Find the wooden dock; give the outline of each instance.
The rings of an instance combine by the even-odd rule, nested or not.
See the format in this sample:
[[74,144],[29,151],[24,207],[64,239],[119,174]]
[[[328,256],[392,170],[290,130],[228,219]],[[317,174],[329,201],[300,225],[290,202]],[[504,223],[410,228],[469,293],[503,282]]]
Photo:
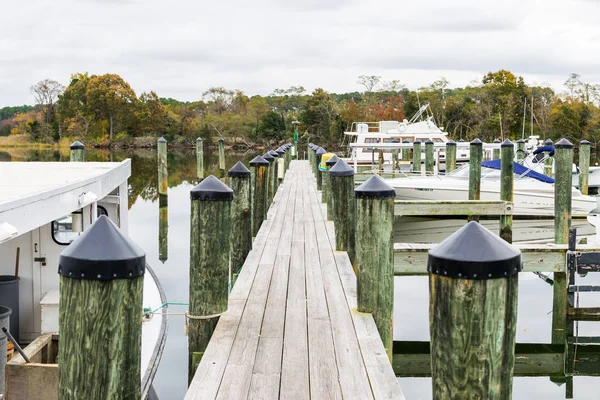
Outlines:
[[333,223],[326,220],[310,167],[307,161],[293,161],[269,211],[253,243],[253,247],[229,296],[228,309],[221,317],[184,399],[404,399],[371,314],[357,313],[356,277],[346,252],[335,252]]

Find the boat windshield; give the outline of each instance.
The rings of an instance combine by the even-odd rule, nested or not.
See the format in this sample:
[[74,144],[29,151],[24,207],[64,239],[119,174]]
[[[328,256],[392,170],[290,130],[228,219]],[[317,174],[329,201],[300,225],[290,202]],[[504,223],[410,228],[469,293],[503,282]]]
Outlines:
[[[469,173],[470,169],[469,167],[469,163],[467,163],[454,170],[446,175],[454,178],[465,179],[469,179]],[[500,179],[500,171],[495,169],[482,166],[481,169],[481,173],[482,179]],[[515,178],[519,177],[515,173]]]

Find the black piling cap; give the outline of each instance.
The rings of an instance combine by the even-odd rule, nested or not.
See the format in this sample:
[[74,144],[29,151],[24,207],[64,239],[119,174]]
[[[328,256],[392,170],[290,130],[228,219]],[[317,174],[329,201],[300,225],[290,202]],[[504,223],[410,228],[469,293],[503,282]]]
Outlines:
[[213,175],[206,178],[199,184],[190,191],[191,200],[210,201],[229,201],[233,200],[233,190],[226,185]]
[[544,143],[544,145],[548,146],[551,145],[549,146],[553,145],[553,143],[552,139],[548,138],[550,139],[547,139]]
[[355,198],[366,199],[375,199],[394,198],[396,195],[394,188],[387,184],[383,179],[376,175],[374,175],[358,187],[355,190]]
[[202,142],[202,138],[198,137],[196,140],[196,142]]
[[269,164],[270,163],[261,156],[257,156],[249,162],[249,165],[252,166],[268,166]]
[[587,139],[586,141],[585,139],[581,141],[580,144],[581,145],[591,145],[591,144]]
[[326,153],[326,150],[324,148],[320,147],[316,150],[316,155],[321,156]]
[[269,154],[273,156],[274,157],[279,157],[279,153],[275,152],[277,151],[272,150],[268,152],[270,153]]
[[433,141],[429,139],[425,142],[426,146],[428,144],[433,144]]
[[421,144],[421,141],[419,140],[415,140],[413,144]]
[[267,162],[271,163],[276,159],[270,153],[269,151],[262,156]]
[[459,142],[464,142],[464,139],[461,138],[460,140],[459,138]]
[[482,146],[483,143],[482,142],[480,139],[477,138],[473,140],[470,142],[471,147],[472,146]]
[[390,141],[393,143],[399,143],[399,140],[396,138],[394,138]]
[[145,252],[132,240],[127,236],[106,216],[101,215],[89,228],[63,251],[60,255],[58,273],[63,276],[76,279],[109,281],[119,279],[133,279],[144,275],[146,263]]
[[456,142],[452,141],[454,140],[449,140],[446,144],[446,146],[456,146]]
[[277,152],[280,157],[282,155],[285,154],[285,150],[284,149],[280,147],[281,148],[276,149],[275,152]]
[[509,147],[513,147],[514,149],[514,143],[512,143],[509,139],[505,139],[501,144],[501,148]]
[[473,221],[468,223],[449,237],[430,250],[428,255],[427,270],[432,274],[462,279],[483,280],[508,277],[516,274],[523,269],[520,251],[478,223]]
[[165,138],[163,137],[162,137],[158,139],[158,143],[165,143],[167,142]]
[[238,161],[228,172],[228,176],[231,177],[238,177],[242,178],[245,177],[249,177],[251,174],[250,170],[240,161]]
[[525,140],[521,139],[517,140],[517,143],[525,143]]
[[403,143],[410,143],[410,140],[409,139],[405,139],[404,138]]
[[553,146],[558,149],[560,148],[565,149],[571,149],[574,147],[572,143],[566,139],[564,138],[560,140]]
[[347,164],[343,159],[339,159],[337,162],[329,171],[330,176],[353,176],[354,174],[354,169]]
[[222,137],[217,140],[222,143],[223,141],[224,143],[224,138]]
[[84,149],[84,144],[79,141],[74,141],[70,146],[70,150],[77,150]]
[[500,140],[496,138],[497,139],[494,139],[493,143],[501,143],[501,141]]
[[326,166],[332,167],[340,160],[338,156],[336,155],[334,155],[325,162]]

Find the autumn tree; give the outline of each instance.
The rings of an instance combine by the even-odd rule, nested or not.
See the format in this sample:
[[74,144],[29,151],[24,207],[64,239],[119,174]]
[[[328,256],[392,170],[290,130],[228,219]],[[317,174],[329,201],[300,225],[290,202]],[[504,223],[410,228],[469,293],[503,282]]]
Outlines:
[[62,94],[65,89],[63,85],[56,81],[49,79],[45,79],[30,87],[30,90],[36,102],[43,114],[45,123],[49,124],[53,118],[54,110],[54,105],[59,96]]

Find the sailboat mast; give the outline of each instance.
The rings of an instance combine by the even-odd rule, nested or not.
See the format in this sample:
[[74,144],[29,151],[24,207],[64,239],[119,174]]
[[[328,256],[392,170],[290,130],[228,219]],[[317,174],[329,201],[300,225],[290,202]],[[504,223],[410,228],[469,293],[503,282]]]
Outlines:
[[527,98],[525,96],[524,108],[523,119],[522,134],[522,138],[520,139],[524,140],[525,125],[526,111],[527,102]]

